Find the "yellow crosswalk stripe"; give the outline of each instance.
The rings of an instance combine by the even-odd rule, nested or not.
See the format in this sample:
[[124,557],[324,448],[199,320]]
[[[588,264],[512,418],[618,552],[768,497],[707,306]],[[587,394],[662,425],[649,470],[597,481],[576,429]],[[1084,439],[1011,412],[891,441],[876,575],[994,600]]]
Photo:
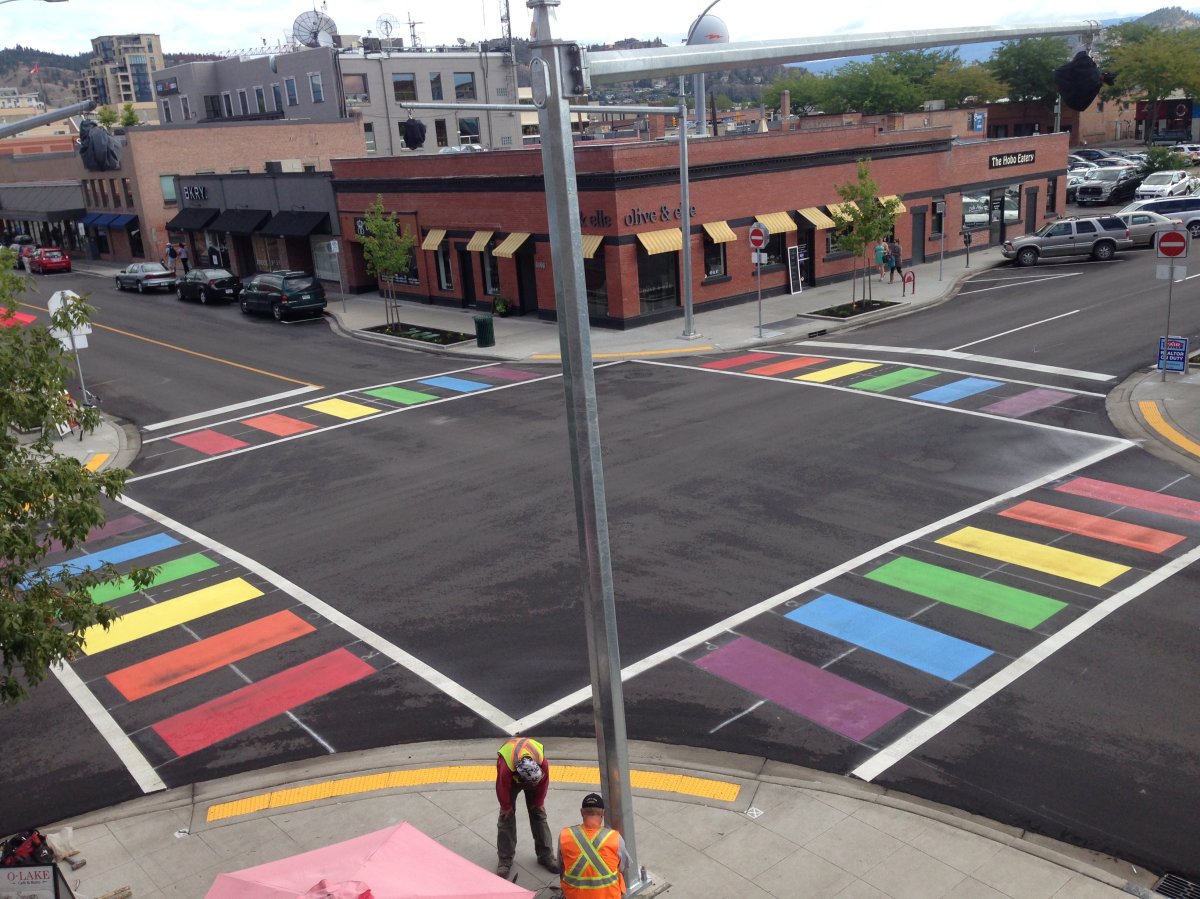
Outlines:
[[340,399],[334,398],[305,405],[307,409],[331,415],[338,418],[349,420],[378,413],[379,409],[369,406]]
[[1128,571],[1129,567],[1082,554],[974,527],[966,527],[935,541],[942,545],[1093,586],[1102,586]]
[[834,380],[878,367],[879,363],[859,362],[848,362],[836,366],[796,376],[794,380],[822,383],[827,383]]

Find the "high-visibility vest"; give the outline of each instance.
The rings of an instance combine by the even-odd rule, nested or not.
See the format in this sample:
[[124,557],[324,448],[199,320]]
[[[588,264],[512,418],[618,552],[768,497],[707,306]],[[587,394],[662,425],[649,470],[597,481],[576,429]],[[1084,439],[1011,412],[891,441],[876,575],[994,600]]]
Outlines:
[[530,756],[540,767],[544,761],[544,749],[541,743],[530,738],[518,737],[509,740],[499,748],[498,754],[505,762],[510,771],[515,771],[515,767],[520,758],[526,755]]
[[624,878],[620,872],[619,833],[602,825],[590,837],[581,825],[564,828],[560,836],[560,848],[563,866],[561,881],[564,899],[620,899],[625,889]]

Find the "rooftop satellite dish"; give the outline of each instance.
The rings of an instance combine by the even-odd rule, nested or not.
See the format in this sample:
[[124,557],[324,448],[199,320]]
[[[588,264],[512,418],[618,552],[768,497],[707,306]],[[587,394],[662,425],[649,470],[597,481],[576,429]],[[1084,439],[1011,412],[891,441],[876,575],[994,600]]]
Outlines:
[[467,42],[466,39],[460,37],[456,39],[456,40],[460,47],[461,46],[465,46]]
[[385,39],[390,39],[394,31],[396,30],[400,23],[395,17],[389,14],[385,14],[378,17],[376,24],[379,32]]
[[334,36],[337,32],[337,26],[331,18],[322,12],[315,10],[302,12],[295,20],[293,26],[292,37],[297,43],[309,47],[332,47],[334,42]]

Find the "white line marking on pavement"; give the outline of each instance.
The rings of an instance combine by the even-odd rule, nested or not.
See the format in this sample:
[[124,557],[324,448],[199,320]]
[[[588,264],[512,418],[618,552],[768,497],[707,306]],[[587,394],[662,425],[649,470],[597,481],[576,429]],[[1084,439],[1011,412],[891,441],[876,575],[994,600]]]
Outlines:
[[1200,547],[1196,547],[1095,606],[948,706],[882,749],[852,771],[851,775],[866,781],[871,781],[1005,688],[1056,652],[1128,603],[1194,562],[1200,559]]
[[[1087,467],[1134,446],[1130,441],[1119,441],[1079,460],[1017,487],[886,542],[825,572],[784,590],[634,663],[622,669],[622,682],[627,681],[706,642],[772,609],[913,541]],[[593,689],[587,685],[550,704],[515,721],[509,733],[521,733],[590,698]]]
[[501,729],[510,732],[514,722],[511,717],[456,682],[276,572],[237,551],[126,496],[122,496],[117,501],[237,563],[324,617],[331,622],[459,702],[478,715]]
[[[976,290],[964,290],[959,294],[964,297],[968,297],[978,293],[1004,288],[1015,285],[1022,286],[1063,278],[1079,276],[1079,272],[1024,279],[996,279],[999,281],[1004,282],[995,287],[989,287]],[[981,282],[973,280],[968,282],[966,286]]]
[[951,350],[943,350],[923,348],[816,341],[799,341],[796,346],[828,347],[836,349],[857,350],[914,355],[923,355],[959,359],[977,362],[984,364],[1023,369],[1052,374],[1059,374],[1089,380],[1105,382],[1115,380],[1115,375],[1065,368],[996,357],[958,352]]
[[1076,314],[1082,310],[1077,310],[1072,311],[1021,326],[967,343],[951,348],[951,351],[958,351],[977,344],[986,342],[995,339],[1046,323],[1050,322]]
[[306,386],[288,391],[200,412],[145,426],[142,430],[148,432],[160,430],[177,425],[271,402],[303,394],[314,392],[320,388],[316,386]]
[[710,735],[714,733],[744,716],[754,711],[765,703],[765,700],[759,700],[743,711],[731,717],[720,723],[708,732]]
[[167,786],[114,719],[69,665],[54,665],[51,669],[55,675],[111,748],[144,793],[165,790]]

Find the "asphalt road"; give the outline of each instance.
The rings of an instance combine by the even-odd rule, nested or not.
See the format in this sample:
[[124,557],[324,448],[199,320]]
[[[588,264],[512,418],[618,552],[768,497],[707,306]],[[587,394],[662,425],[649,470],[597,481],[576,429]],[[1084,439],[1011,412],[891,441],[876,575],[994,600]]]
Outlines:
[[[631,736],[760,754],[849,775],[917,728],[946,723],[874,776],[880,782],[1162,868],[1188,871],[1187,812],[1200,797],[1189,735],[1197,732],[1185,700],[1164,711],[1149,700],[1196,678],[1185,647],[1191,570],[1147,589],[1144,578],[1196,546],[1200,525],[1124,508],[1119,517],[1181,538],[1158,553],[1111,545],[1090,568],[1120,566],[1120,574],[1083,584],[1059,570],[1027,571],[951,542],[962,529],[997,531],[1097,556],[1097,541],[997,516],[1015,503],[1032,502],[1111,517],[1101,501],[1060,491],[1077,477],[1200,501],[1200,490],[1171,467],[1121,443],[1103,415],[1103,392],[1146,357],[1142,318],[1098,294],[1145,284],[1142,253],[1107,266],[1056,267],[1053,281],[1005,268],[982,274],[963,298],[930,311],[838,335],[861,345],[945,350],[980,340],[969,352],[1017,360],[1008,364],[889,351],[828,351],[829,362],[895,356],[940,390],[970,376],[997,382],[985,392],[935,400],[866,385],[874,370],[830,386],[706,363],[625,363],[597,369],[618,611]],[[256,593],[187,623],[86,655],[73,667],[168,786],[319,754],[404,741],[497,734],[514,721],[544,737],[590,733],[586,658],[561,388],[554,369],[506,365],[529,377],[497,383],[487,370],[338,339],[323,326],[244,322],[236,311],[97,293],[101,324],[167,343],[167,333],[220,362],[188,355],[141,339],[123,359],[93,359],[106,409],[144,425],[291,389],[227,361],[349,392],[336,427],[308,406],[329,389],[279,402],[280,415],[307,428],[277,441],[229,414],[211,429],[243,447],[197,449],[172,439],[192,426],[163,429],[135,464],[129,495],[141,520],[122,540],[164,533],[215,564],[182,580],[194,592],[241,580]],[[138,787],[54,682],[6,721],[15,755],[40,785],[35,798],[8,803],[0,829],[129,798]],[[858,621],[864,605],[956,638],[940,655],[964,660],[961,670],[865,651],[805,619],[818,599]],[[979,577],[1031,595],[1052,615],[1016,622],[920,597],[887,575],[905,566],[937,566],[941,578]],[[144,671],[164,654],[265,619],[291,621],[297,637],[239,662],[170,684]],[[274,678],[315,685],[309,702],[266,718],[262,696],[237,708],[245,726],[231,732],[225,696]],[[390,382],[410,391],[440,373],[491,385],[489,390],[439,393],[436,401],[400,406],[363,389]],[[966,715],[949,712],[1024,655],[1059,640],[1062,648]],[[831,683],[866,710],[851,722],[834,703],[772,692],[778,682]],[[1019,403],[1032,387],[1064,393],[1056,402],[1015,416],[985,411],[997,398]],[[60,721],[80,738],[46,757],[46,720]],[[1027,363],[1111,375],[1112,383],[1027,367]],[[1060,635],[1109,607],[1113,611],[1069,642]],[[780,348],[782,362],[820,352],[812,345]],[[981,284],[1014,276],[1027,280],[985,292]],[[149,399],[127,399],[147,379]]]

